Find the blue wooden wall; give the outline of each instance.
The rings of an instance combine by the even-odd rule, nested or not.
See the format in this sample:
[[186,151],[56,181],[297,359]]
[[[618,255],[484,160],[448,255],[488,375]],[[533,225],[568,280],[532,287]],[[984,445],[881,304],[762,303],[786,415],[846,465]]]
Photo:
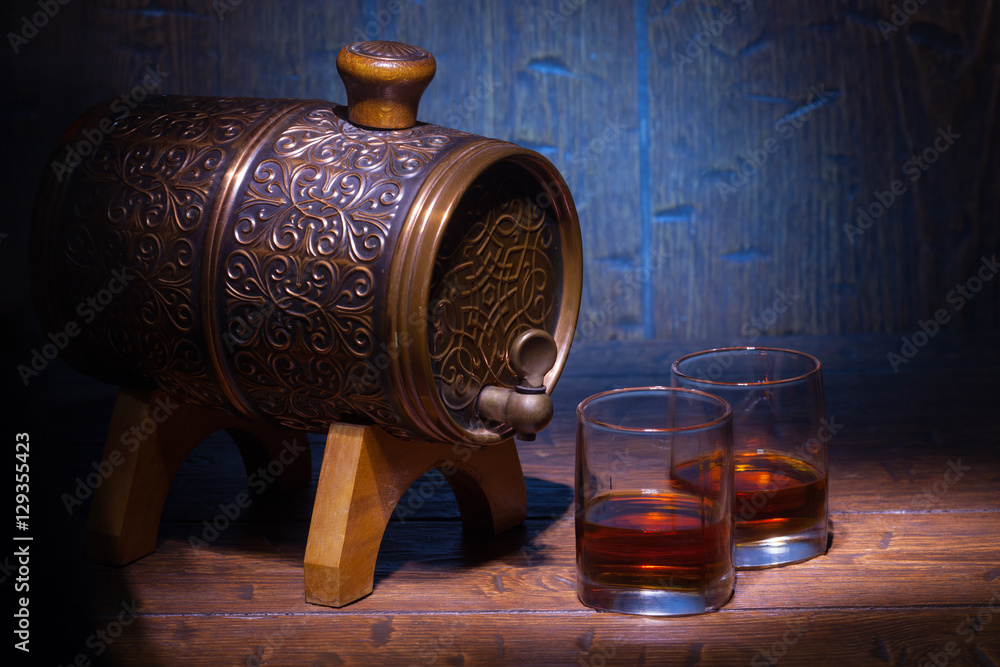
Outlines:
[[565,0],[521,1],[369,0],[354,2],[231,0],[72,0],[26,37],[41,5],[35,0],[10,0],[4,7],[4,99],[6,215],[0,221],[5,311],[30,322],[23,259],[33,191],[53,143],[78,113],[102,97],[127,93],[151,67],[160,67],[163,93],[346,99],[333,64],[340,46],[360,38],[396,40],[421,45],[436,54],[439,70],[421,105],[420,119],[527,145],[549,157],[563,172],[577,201],[585,246],[585,291],[579,326],[581,342],[614,339],[753,339],[761,334],[911,331],[943,310],[948,329],[1000,327],[1000,291],[992,258],[1000,249],[1000,11],[994,0],[949,2],[836,0],[794,3],[753,0]]

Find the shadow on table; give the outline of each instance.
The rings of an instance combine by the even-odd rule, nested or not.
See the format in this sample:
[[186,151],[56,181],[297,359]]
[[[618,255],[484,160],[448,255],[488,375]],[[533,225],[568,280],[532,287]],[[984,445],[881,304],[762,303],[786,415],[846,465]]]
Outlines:
[[550,557],[554,547],[547,542],[544,536],[559,521],[572,521],[573,490],[570,486],[533,477],[526,477],[527,495],[527,518],[525,522],[497,535],[463,529],[454,497],[449,490],[436,494],[435,498],[440,504],[417,516],[390,521],[382,541],[375,576],[375,586],[406,563],[418,563],[422,566],[447,568],[477,565],[493,561],[504,561],[512,565],[539,565]]

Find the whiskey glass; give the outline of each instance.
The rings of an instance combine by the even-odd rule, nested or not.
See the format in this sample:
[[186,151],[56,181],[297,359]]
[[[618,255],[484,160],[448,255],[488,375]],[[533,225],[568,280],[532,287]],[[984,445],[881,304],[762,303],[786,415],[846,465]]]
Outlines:
[[688,354],[672,364],[673,386],[706,391],[727,401],[732,406],[735,453],[735,500],[734,511],[735,559],[737,568],[760,568],[803,561],[825,553],[827,546],[827,503],[828,443],[835,429],[826,419],[821,363],[813,356],[793,350],[757,347],[729,347]]
[[584,400],[577,408],[576,493],[576,530],[578,597],[586,605],[600,610],[647,615],[693,614],[717,609],[731,597],[735,578],[733,560],[732,505],[733,444],[731,410],[723,400],[703,392],[665,387],[644,387],[607,391]]

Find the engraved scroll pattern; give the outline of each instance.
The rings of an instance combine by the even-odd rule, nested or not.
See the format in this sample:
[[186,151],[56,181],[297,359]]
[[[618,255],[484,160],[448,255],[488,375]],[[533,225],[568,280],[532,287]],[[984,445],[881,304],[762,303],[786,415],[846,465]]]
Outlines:
[[517,183],[495,173],[492,178],[475,186],[466,194],[457,218],[465,215],[469,225],[453,224],[437,259],[431,298],[431,326],[429,330],[429,347],[436,380],[444,402],[453,411],[470,410],[483,385],[491,384],[511,386],[516,378],[507,365],[508,348],[517,335],[530,328],[553,331],[558,295],[555,250],[556,233],[554,222],[517,187]]
[[221,179],[239,141],[251,126],[274,109],[274,103],[258,100],[189,98],[154,96],[115,122],[115,127],[86,163],[74,205],[74,223],[65,230],[65,256],[72,277],[72,289],[86,297],[108,284],[109,277],[118,271],[126,285],[87,327],[89,336],[113,358],[113,364],[138,372],[179,397],[220,408],[227,405],[203,350],[196,277],[208,214]]
[[464,133],[434,127],[394,131],[367,131],[356,128],[333,109],[319,108],[300,115],[275,142],[272,155],[257,164],[247,181],[232,231],[231,250],[224,259],[225,315],[230,329],[224,334],[232,349],[235,370],[258,409],[285,426],[312,429],[337,421],[367,419],[398,435],[407,435],[380,382],[372,381],[371,360],[378,352],[374,316],[377,277],[391,258],[386,248],[393,226],[401,223],[406,214],[398,206],[405,193],[417,187],[435,155]]

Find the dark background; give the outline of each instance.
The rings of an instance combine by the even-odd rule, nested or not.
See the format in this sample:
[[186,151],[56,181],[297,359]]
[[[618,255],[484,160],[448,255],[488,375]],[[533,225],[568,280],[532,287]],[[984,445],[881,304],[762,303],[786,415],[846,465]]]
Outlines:
[[[32,34],[23,21],[41,12],[38,0],[8,0],[2,11],[3,212],[0,216],[0,306],[2,310],[3,432],[12,452],[14,433],[31,432],[35,554],[32,567],[35,650],[65,644],[64,661],[100,623],[88,618],[88,583],[79,570],[83,523],[67,517],[59,498],[99,454],[115,389],[77,376],[57,360],[26,388],[15,369],[48,339],[36,322],[29,296],[27,245],[35,190],[59,136],[79,114],[100,99],[128,94],[153,67],[164,73],[160,93],[346,99],[334,65],[340,47],[361,38],[399,40],[434,52],[439,72],[421,102],[419,119],[529,146],[549,157],[565,176],[578,206],[585,253],[584,293],[576,345],[643,339],[748,341],[759,335],[910,334],[939,310],[946,310],[945,332],[1000,329],[1000,281],[991,279],[959,309],[948,293],[971,279],[1000,248],[1000,8],[994,0],[764,2],[760,0],[522,1],[243,1],[41,0],[59,11]],[[947,131],[960,136],[924,170],[915,171],[911,161]],[[859,206],[877,212],[896,181],[898,193],[862,234],[844,228],[857,222]],[[58,407],[71,397],[86,409],[65,416]],[[64,444],[85,439],[89,447],[67,456]],[[9,33],[28,36],[14,52]],[[953,344],[945,334],[935,344]]]
[[[213,2],[71,0],[15,54],[7,38],[4,46],[5,214],[0,222],[4,310],[21,331],[34,319],[26,301],[25,251],[34,190],[56,140],[78,114],[100,99],[129,92],[153,65],[165,74],[160,90],[169,93],[347,100],[334,65],[339,48],[362,37],[419,44],[435,54],[439,71],[420,104],[420,119],[529,146],[549,157],[565,175],[578,206],[584,240],[586,277],[580,327],[587,340],[735,337],[782,292],[797,295],[789,312],[769,325],[768,335],[908,332],[941,307],[953,311],[948,327],[958,330],[1000,327],[998,281],[991,281],[959,312],[946,300],[949,291],[975,274],[983,257],[1000,251],[1000,11],[995,2],[879,2],[832,0],[797,3],[727,0],[447,2],[406,0],[355,2],[220,0]],[[854,242],[843,226],[856,223],[858,207],[879,209],[876,192],[890,193],[894,180],[906,189]],[[922,172],[905,164],[949,128],[961,137]],[[36,0],[11,0],[0,23],[5,31],[22,30],[22,17],[40,11]]]

